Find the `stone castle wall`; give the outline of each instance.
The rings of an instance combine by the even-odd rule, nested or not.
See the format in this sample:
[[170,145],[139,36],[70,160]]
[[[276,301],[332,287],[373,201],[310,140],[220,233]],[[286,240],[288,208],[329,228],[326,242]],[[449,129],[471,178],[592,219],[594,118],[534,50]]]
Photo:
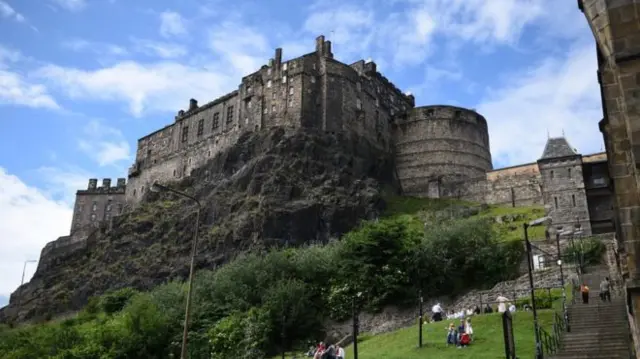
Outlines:
[[471,110],[450,106],[426,106],[413,109],[407,118],[396,121],[394,136],[398,173],[404,192],[409,195],[437,198],[443,196],[452,195],[450,186],[464,181],[484,177],[492,168],[487,122],[482,116]]
[[390,122],[394,116],[407,111],[414,106],[414,98],[401,92],[377,71],[375,63],[359,61],[349,66],[332,58],[331,43],[321,36],[316,39],[316,51],[288,61],[282,62],[282,49],[276,49],[274,59],[257,71],[243,78],[239,89],[202,106],[192,99],[186,112],[181,110],[175,118],[175,122],[139,140],[135,163],[130,170],[126,196],[127,203],[136,204],[154,181],[167,182],[175,181],[189,175],[190,171],[203,165],[208,159],[234,144],[244,131],[256,131],[266,127],[281,126],[287,128],[312,127],[321,128],[326,131],[352,131],[366,137],[383,148],[391,147]]

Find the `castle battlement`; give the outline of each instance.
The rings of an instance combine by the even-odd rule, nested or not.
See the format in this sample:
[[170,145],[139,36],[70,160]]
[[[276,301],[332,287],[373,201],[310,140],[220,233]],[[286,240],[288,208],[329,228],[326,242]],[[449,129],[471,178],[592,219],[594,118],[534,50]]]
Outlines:
[[118,178],[115,186],[111,186],[112,183],[110,178],[104,178],[102,181],[102,185],[98,188],[98,179],[93,178],[89,180],[87,189],[83,190],[78,190],[76,194],[79,195],[91,195],[114,194],[121,194],[125,193],[126,189],[126,178]]

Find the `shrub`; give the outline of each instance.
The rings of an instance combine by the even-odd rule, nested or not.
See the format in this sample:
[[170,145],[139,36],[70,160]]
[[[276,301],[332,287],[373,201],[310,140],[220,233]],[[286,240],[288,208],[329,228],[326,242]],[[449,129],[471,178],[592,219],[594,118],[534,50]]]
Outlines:
[[100,301],[100,305],[103,311],[107,314],[112,314],[118,312],[123,309],[132,297],[138,292],[131,288],[123,288],[118,290],[111,292],[103,296]]

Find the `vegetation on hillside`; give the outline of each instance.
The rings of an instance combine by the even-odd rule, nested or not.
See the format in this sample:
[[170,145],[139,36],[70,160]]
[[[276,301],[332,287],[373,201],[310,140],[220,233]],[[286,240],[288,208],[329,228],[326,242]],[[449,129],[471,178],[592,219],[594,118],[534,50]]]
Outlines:
[[[419,288],[433,296],[457,294],[471,288],[489,287],[514,272],[521,260],[523,247],[509,229],[535,216],[537,209],[522,210],[523,215],[511,216],[512,220],[496,222],[495,215],[506,217],[510,212],[496,208],[468,205],[460,202],[391,198],[386,216],[376,221],[366,222],[340,240],[326,245],[284,249],[243,255],[215,271],[199,271],[195,284],[190,341],[190,358],[263,358],[276,353],[283,348],[300,348],[321,337],[326,319],[341,320],[348,318],[355,293],[361,293],[359,305],[366,311],[375,312],[387,305],[414,303]],[[183,283],[171,282],[144,293],[124,289],[93,299],[75,318],[14,329],[0,328],[0,357],[12,359],[25,358],[87,359],[92,358],[168,358],[179,354],[186,287]]]

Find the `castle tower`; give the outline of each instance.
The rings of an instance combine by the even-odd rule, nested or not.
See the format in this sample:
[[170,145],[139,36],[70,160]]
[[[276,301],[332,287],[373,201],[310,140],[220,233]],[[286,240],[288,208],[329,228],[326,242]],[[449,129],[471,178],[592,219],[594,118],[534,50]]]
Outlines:
[[580,230],[583,236],[591,234],[590,220],[587,199],[583,174],[582,157],[569,143],[564,137],[548,138],[541,158],[537,161],[543,184],[543,196],[546,214],[551,220],[551,230],[563,232],[570,230],[574,232]]

